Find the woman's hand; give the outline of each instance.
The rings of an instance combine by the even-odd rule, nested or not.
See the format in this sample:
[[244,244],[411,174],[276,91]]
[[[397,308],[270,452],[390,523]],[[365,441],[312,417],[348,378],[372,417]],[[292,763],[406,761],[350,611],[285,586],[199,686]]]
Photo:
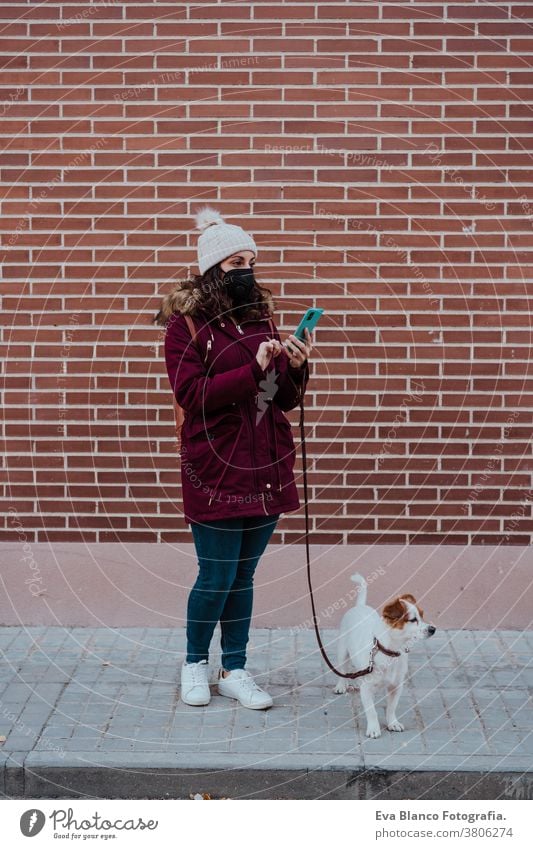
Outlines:
[[306,337],[306,341],[304,342],[300,340],[292,333],[284,343],[285,352],[289,358],[289,364],[294,368],[302,367],[312,350],[311,337],[310,332],[306,326],[304,333]]
[[273,357],[277,357],[282,351],[281,343],[275,339],[269,339],[268,341],[264,341],[260,343],[256,356],[256,359],[263,370],[267,368],[272,358]]

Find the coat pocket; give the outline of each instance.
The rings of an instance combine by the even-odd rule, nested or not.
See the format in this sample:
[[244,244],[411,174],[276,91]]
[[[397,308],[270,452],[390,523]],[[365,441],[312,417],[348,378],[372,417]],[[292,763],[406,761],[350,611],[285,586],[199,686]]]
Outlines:
[[204,462],[212,461],[215,465],[218,457],[222,462],[232,449],[242,426],[242,416],[231,407],[201,416],[195,417],[184,426],[184,435],[183,439],[187,446],[188,455],[190,460],[200,460]]

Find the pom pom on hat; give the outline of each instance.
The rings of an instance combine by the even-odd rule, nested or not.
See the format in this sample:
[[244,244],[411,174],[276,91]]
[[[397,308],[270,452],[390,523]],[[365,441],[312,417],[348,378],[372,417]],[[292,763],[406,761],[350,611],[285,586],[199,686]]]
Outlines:
[[241,227],[227,223],[221,215],[219,211],[209,206],[205,206],[196,211],[195,218],[196,228],[200,230],[201,234],[198,239],[198,265],[201,274],[213,266],[241,250],[251,250],[256,256],[258,251],[253,237],[244,231]]
[[224,220],[218,211],[211,207],[206,206],[198,210],[195,216],[196,228],[203,232],[210,226],[214,224],[224,224]]

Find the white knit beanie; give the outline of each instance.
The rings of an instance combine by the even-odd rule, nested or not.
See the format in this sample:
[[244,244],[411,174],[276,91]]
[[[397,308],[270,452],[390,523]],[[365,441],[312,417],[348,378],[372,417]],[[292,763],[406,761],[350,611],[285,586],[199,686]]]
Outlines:
[[239,226],[226,223],[218,211],[206,205],[198,211],[195,216],[196,226],[201,232],[198,241],[198,264],[201,275],[214,265],[241,250],[251,250],[257,255],[258,251],[254,239]]

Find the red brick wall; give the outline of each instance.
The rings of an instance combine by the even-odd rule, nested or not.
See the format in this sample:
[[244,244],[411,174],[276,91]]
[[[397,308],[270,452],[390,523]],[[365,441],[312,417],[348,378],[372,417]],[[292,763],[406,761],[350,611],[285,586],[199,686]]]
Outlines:
[[[1,9],[2,119],[2,346],[5,363],[1,384],[6,449],[2,479],[5,508],[3,540],[66,541],[191,541],[181,516],[178,464],[173,443],[173,410],[160,339],[150,321],[170,284],[195,269],[196,239],[189,216],[206,201],[251,231],[260,245],[259,277],[278,297],[278,322],[289,332],[306,306],[319,304],[327,313],[316,337],[307,410],[313,538],[316,542],[530,544],[533,527],[530,354],[531,247],[533,243],[531,165],[532,4],[502,2],[339,2],[153,3],[147,2],[29,3],[12,1]],[[285,516],[274,540],[302,541],[302,511]]]

